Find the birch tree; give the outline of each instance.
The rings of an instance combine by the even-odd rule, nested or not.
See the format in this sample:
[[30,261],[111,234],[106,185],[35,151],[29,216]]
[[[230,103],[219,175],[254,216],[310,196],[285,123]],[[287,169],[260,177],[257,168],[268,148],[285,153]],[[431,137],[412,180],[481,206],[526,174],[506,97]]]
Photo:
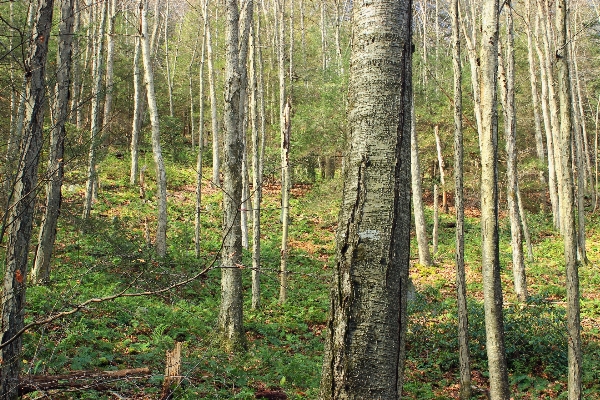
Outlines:
[[336,244],[337,261],[332,288],[331,305],[321,386],[321,399],[397,399],[401,396],[405,354],[406,302],[410,233],[410,119],[412,91],[411,1],[376,0],[372,2],[353,3],[352,54],[348,100],[350,134],[344,172],[344,184]]
[[46,106],[45,72],[49,41],[53,15],[54,0],[39,0],[35,23],[29,46],[29,52],[24,73],[27,79],[26,92],[27,103],[25,109],[24,129],[21,143],[19,164],[14,189],[14,199],[9,212],[10,230],[6,250],[6,266],[3,281],[1,312],[2,322],[1,327],[2,358],[2,366],[0,374],[0,398],[4,400],[16,400],[19,395],[18,391],[22,354],[22,336],[15,336],[24,327],[26,297],[26,286],[29,244],[31,237],[37,187],[37,169],[43,142],[43,131],[44,113]]
[[154,75],[152,67],[151,58],[150,41],[148,35],[148,27],[146,15],[148,6],[148,0],[140,0],[140,7],[142,52],[144,75],[144,79],[146,87],[146,94],[152,130],[151,140],[154,160],[156,167],[157,207],[157,224],[155,244],[156,251],[159,257],[165,256],[166,252],[167,210],[167,191],[166,172],[162,152],[160,140],[160,130],[157,104],[154,83]]

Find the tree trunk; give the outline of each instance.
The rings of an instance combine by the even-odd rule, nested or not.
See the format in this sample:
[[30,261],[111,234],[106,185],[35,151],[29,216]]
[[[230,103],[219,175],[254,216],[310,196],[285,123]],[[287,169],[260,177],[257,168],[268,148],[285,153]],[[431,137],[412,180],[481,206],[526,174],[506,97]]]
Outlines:
[[448,213],[448,208],[446,188],[445,177],[445,164],[443,158],[442,152],[441,143],[439,132],[439,126],[435,124],[434,131],[436,143],[437,155],[440,172],[440,182],[442,189],[442,206],[444,213]]
[[97,154],[97,148],[102,130],[100,116],[100,107],[102,100],[103,63],[104,41],[104,36],[108,4],[108,0],[103,0],[102,5],[98,30],[98,35],[96,39],[95,60],[95,66],[93,69],[94,83],[91,114],[90,141],[88,157],[88,166],[83,218],[88,219],[91,214],[92,204],[95,197],[95,193],[94,189],[97,181],[96,160]]
[[158,257],[164,257],[166,253],[167,211],[167,193],[166,172],[162,155],[160,139],[160,131],[157,105],[154,84],[154,75],[152,69],[150,43],[148,36],[148,29],[146,15],[148,4],[148,0],[141,0],[140,5],[142,32],[142,53],[147,99],[152,129],[152,134],[151,138],[154,160],[156,167],[157,205],[158,210],[155,246]]
[[61,205],[61,192],[64,170],[64,143],[66,134],[65,127],[69,114],[69,96],[72,52],[73,22],[73,0],[61,0],[61,17],[59,27],[57,66],[57,82],[55,91],[56,95],[54,110],[56,121],[50,135],[50,150],[48,168],[48,177],[46,205],[40,228],[37,248],[32,271],[32,281],[36,282],[40,281],[47,282],[50,277],[50,263],[56,235],[57,223]]
[[[211,116],[212,138],[212,148],[213,174],[212,181],[214,187],[221,187],[220,176],[220,143],[219,126],[217,112],[217,104],[215,74],[213,63],[213,59],[212,44],[210,22],[207,23],[206,44],[208,67],[209,90],[211,105]],[[204,17],[207,22],[208,18],[207,12],[205,12]]]
[[369,3],[355,3],[353,9],[353,37],[349,97],[350,110],[348,116],[351,129],[344,179],[343,197],[337,236],[337,261],[331,298],[331,306],[321,384],[321,399],[397,399],[401,397],[405,353],[404,346],[406,323],[406,297],[410,243],[410,119],[412,92],[411,6],[410,2],[377,0]]
[[[196,189],[196,199],[195,222],[195,255],[198,259],[200,255],[201,207],[201,197],[203,166],[203,162],[204,136],[204,70],[206,42],[208,29],[208,20],[204,19],[203,27],[202,46],[200,60],[199,83],[199,95],[200,101],[199,108],[198,150],[196,172],[197,170]],[[203,7],[203,15],[207,14],[206,10],[208,5],[208,0],[205,0]]]
[[433,222],[432,243],[433,247],[432,251],[435,257],[438,251],[439,224],[439,198],[438,185],[439,184],[435,183],[433,189]]
[[282,196],[281,200],[282,210],[282,233],[280,257],[280,285],[279,302],[284,303],[287,298],[287,269],[288,247],[287,243],[289,226],[290,191],[291,187],[290,176],[289,153],[290,149],[291,119],[291,100],[288,98],[283,111],[283,128],[281,134],[281,149],[282,183]]
[[498,0],[487,0],[483,2],[482,19],[482,37],[480,59],[481,63],[481,111],[482,121],[481,142],[481,215],[482,237],[482,266],[487,353],[490,382],[490,399],[495,400],[510,400],[510,393],[504,343],[504,333],[502,303],[502,291],[500,275],[498,229],[497,147],[498,135],[497,96],[496,92],[498,59]]
[[[535,60],[534,58],[533,35],[532,31],[531,10],[530,0],[526,0],[526,18],[525,28],[527,36],[529,69],[531,93],[531,100],[533,108],[534,123],[535,129],[536,153],[540,163],[540,168],[545,165],[545,155],[540,114],[540,99],[538,91],[538,85]],[[540,169],[539,179],[541,184],[546,185],[546,178],[544,173],[544,169]]]
[[468,315],[468,309],[466,293],[466,278],[464,260],[464,206],[463,173],[463,140],[462,117],[462,81],[460,35],[459,0],[453,0],[451,4],[452,28],[453,65],[454,93],[454,159],[455,193],[456,232],[455,255],[458,315],[458,331],[460,378],[460,400],[467,400],[471,398],[471,374],[469,344]]
[[222,259],[221,302],[219,318],[219,327],[221,331],[223,347],[229,350],[237,350],[244,346],[245,340],[243,325],[243,307],[241,261],[242,254],[240,216],[240,202],[242,194],[241,167],[243,148],[242,138],[239,129],[240,78],[239,71],[239,29],[238,25],[239,19],[237,0],[226,0],[226,46],[224,132],[225,140],[223,166],[224,183],[223,210],[224,214]]
[[512,11],[512,5],[508,2],[506,11],[507,23],[507,43],[505,52],[506,56],[500,59],[500,70],[502,90],[501,96],[504,112],[504,124],[507,158],[507,199],[511,231],[512,264],[514,287],[515,293],[520,302],[525,302],[527,298],[527,290],[523,246],[523,238],[521,228],[521,218],[518,205],[518,185],[516,127],[516,113],[514,79],[514,33]]
[[108,23],[107,47],[106,70],[106,78],[105,85],[106,89],[103,118],[103,125],[110,130],[113,97],[114,85],[114,57],[115,35],[115,24],[117,12],[117,8],[116,6],[117,0],[110,0],[110,5]]
[[17,400],[22,353],[22,337],[13,338],[24,326],[28,250],[31,237],[37,189],[37,169],[43,142],[43,132],[44,110],[46,105],[45,88],[45,70],[53,12],[53,0],[40,0],[37,11],[36,23],[34,27],[28,57],[25,64],[27,68],[25,75],[27,79],[26,94],[27,102],[24,131],[20,149],[21,165],[16,178],[14,201],[11,208],[9,217],[10,229],[6,251],[6,265],[2,295],[2,343],[6,345],[2,349],[2,366],[0,378],[0,398],[4,400]]
[[[135,39],[135,47],[133,63],[133,76],[134,98],[134,103],[131,140],[130,147],[131,160],[130,177],[130,183],[132,186],[138,183],[138,151],[144,111],[144,102],[142,93],[140,59],[142,43],[142,38],[138,35]],[[139,31],[139,35],[143,34]]]
[[433,265],[432,259],[430,254],[424,212],[423,197],[420,166],[417,135],[415,126],[416,122],[415,119],[414,106],[411,112],[411,168],[413,209],[415,221],[415,231],[418,243],[419,261],[420,265],[429,266]]
[[571,100],[569,61],[570,54],[567,39],[567,25],[568,15],[567,2],[563,0],[556,0],[556,26],[557,34],[556,61],[558,72],[558,85],[560,105],[560,123],[561,175],[560,186],[562,195],[561,200],[561,225],[563,233],[566,270],[567,300],[568,357],[568,400],[578,400],[582,398],[582,388],[581,375],[582,363],[579,280],[577,254],[577,241],[574,210],[575,205],[573,181],[571,165],[572,133],[572,104]]

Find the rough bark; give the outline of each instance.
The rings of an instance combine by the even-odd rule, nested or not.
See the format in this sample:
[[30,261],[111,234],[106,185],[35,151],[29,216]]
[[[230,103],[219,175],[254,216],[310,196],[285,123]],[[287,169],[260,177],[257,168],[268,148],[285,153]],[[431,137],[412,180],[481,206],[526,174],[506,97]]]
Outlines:
[[337,237],[337,261],[331,298],[331,306],[321,387],[321,399],[396,399],[401,396],[404,361],[404,334],[406,326],[406,294],[408,275],[410,216],[410,119],[412,91],[411,1],[377,0],[373,2],[354,4],[349,99],[350,108],[348,116],[350,129],[349,146],[344,171],[344,185]]
[[568,349],[568,400],[578,400],[582,398],[582,390],[581,373],[582,366],[579,280],[577,254],[577,239],[574,210],[575,204],[573,179],[571,166],[572,160],[571,154],[572,144],[572,104],[570,82],[569,59],[569,48],[567,40],[567,23],[568,15],[567,2],[563,0],[556,0],[556,20],[557,39],[555,56],[558,72],[558,85],[560,109],[560,126],[561,172],[560,189],[562,194],[561,199],[561,225],[564,241],[564,249],[566,269]]
[[157,208],[157,225],[155,243],[156,252],[159,257],[165,256],[166,252],[167,210],[167,191],[166,172],[162,152],[160,140],[160,130],[158,112],[154,84],[154,74],[152,69],[150,43],[148,35],[148,28],[146,16],[148,5],[148,0],[140,0],[140,6],[142,33],[141,37],[142,43],[142,54],[144,73],[144,79],[146,87],[146,94],[152,130],[151,138],[154,161],[156,166]]
[[55,90],[56,95],[54,107],[54,113],[55,123],[50,135],[50,149],[48,165],[48,176],[46,205],[40,228],[37,248],[32,271],[32,282],[48,282],[50,275],[50,263],[56,235],[56,230],[61,204],[61,192],[64,170],[64,143],[66,134],[65,125],[69,116],[69,106],[73,23],[73,6],[74,0],[61,0],[61,17],[59,27],[57,64],[57,82]]
[[221,301],[219,323],[224,348],[234,350],[244,346],[245,339],[243,325],[243,305],[241,264],[242,248],[241,243],[240,202],[242,194],[241,165],[243,154],[243,144],[239,126],[240,77],[239,72],[239,14],[236,0],[226,0],[226,35],[225,39],[226,47],[224,128],[225,142],[223,164],[223,211],[224,215],[222,256]]
[[468,317],[468,309],[466,293],[466,279],[464,259],[464,216],[463,141],[462,116],[462,84],[460,29],[459,8],[459,0],[453,0],[451,4],[452,28],[453,70],[454,102],[454,167],[455,189],[456,237],[455,250],[458,320],[459,359],[460,373],[460,400],[468,400],[471,396],[471,374],[469,344]]
[[415,119],[414,106],[411,112],[411,167],[412,189],[412,194],[413,210],[415,222],[415,231],[417,239],[419,256],[419,264],[429,266],[433,265],[432,258],[429,250],[428,237],[426,228],[426,224],[424,212],[423,195],[421,179],[421,175],[417,135],[415,126],[416,122]]
[[[21,143],[19,168],[16,177],[14,201],[9,216],[10,229],[6,251],[6,267],[3,281],[2,302],[2,343],[9,341],[23,328],[25,315],[25,299],[29,244],[31,237],[37,187],[37,169],[43,142],[43,133],[44,111],[46,105],[45,88],[45,71],[53,12],[53,0],[40,0],[37,10],[36,19],[30,43],[29,55],[25,65],[28,66],[25,75],[27,79],[26,91],[27,105],[25,113],[25,127]],[[0,375],[0,400],[17,400],[22,354],[22,337],[20,336],[2,348],[2,367]]]
[[498,134],[497,95],[496,85],[497,81],[498,57],[498,0],[484,0],[482,12],[482,36],[480,57],[481,63],[481,116],[482,120],[481,143],[481,215],[482,239],[482,266],[487,354],[490,380],[490,399],[495,400],[510,400],[510,394],[504,343],[504,334],[502,305],[503,301],[500,274],[498,226],[497,148]]

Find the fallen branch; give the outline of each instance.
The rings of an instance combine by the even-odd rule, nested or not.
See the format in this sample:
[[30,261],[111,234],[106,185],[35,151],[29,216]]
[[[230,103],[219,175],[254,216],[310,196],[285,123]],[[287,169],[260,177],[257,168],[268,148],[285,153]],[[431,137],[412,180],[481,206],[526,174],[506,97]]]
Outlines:
[[134,369],[128,369],[112,371],[75,371],[68,374],[54,375],[32,375],[22,377],[19,386],[19,394],[22,395],[36,391],[45,391],[55,389],[70,389],[74,388],[81,389],[108,390],[115,388],[109,384],[112,380],[135,376],[146,375],[150,373],[149,368],[136,368]]

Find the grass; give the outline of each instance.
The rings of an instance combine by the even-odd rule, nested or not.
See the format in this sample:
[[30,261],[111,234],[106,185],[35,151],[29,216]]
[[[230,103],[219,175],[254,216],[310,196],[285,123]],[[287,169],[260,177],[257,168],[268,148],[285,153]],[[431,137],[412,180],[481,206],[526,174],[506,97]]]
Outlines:
[[[284,391],[290,399],[317,399],[323,349],[323,333],[328,313],[329,284],[334,264],[335,228],[339,205],[340,182],[334,179],[311,186],[296,186],[293,191],[288,264],[291,272],[288,304],[277,303],[280,232],[278,186],[265,186],[262,216],[262,307],[256,311],[250,308],[251,269],[243,269],[247,351],[239,354],[224,353],[215,332],[220,296],[220,273],[217,269],[221,236],[220,193],[208,184],[209,171],[205,172],[200,258],[194,257],[194,198],[195,172],[185,158],[169,170],[169,247],[167,257],[158,259],[145,238],[147,229],[152,233],[155,223],[153,167],[148,165],[146,199],[139,198],[139,189],[128,185],[128,162],[108,154],[99,168],[101,188],[90,222],[79,219],[83,200],[83,176],[68,173],[50,286],[30,286],[27,296],[26,322],[68,309],[88,299],[112,295],[127,288],[128,292],[157,290],[182,281],[210,266],[209,272],[190,283],[153,296],[127,297],[88,306],[72,315],[29,331],[24,335],[23,374],[56,374],[76,370],[110,370],[141,367],[150,367],[150,375],[114,382],[114,392],[127,398],[156,398],[160,392],[165,366],[165,352],[173,348],[176,341],[183,342],[182,383],[174,395],[178,399],[252,399],[259,390]],[[561,242],[547,215],[528,215],[537,260],[526,265],[531,299],[526,305],[517,305],[511,283],[509,227],[503,219],[501,225],[502,277],[504,281],[506,345],[514,399],[565,399],[566,377],[565,292]],[[418,293],[409,308],[408,355],[404,395],[408,399],[449,399],[457,396],[458,370],[453,252],[454,232],[451,214],[443,214],[435,267],[426,267],[413,263],[410,271]],[[466,255],[474,386],[477,398],[484,398],[487,382],[479,249],[481,240],[477,216],[472,212],[466,222]],[[592,264],[581,268],[584,353],[584,399],[600,399],[600,299],[598,266]],[[599,216],[592,216],[588,224],[588,258],[598,260],[600,246]],[[109,391],[80,390],[50,394],[52,398],[102,399],[114,398]],[[244,252],[243,265],[251,265],[249,251]],[[43,398],[43,393],[32,393],[27,398]]]

